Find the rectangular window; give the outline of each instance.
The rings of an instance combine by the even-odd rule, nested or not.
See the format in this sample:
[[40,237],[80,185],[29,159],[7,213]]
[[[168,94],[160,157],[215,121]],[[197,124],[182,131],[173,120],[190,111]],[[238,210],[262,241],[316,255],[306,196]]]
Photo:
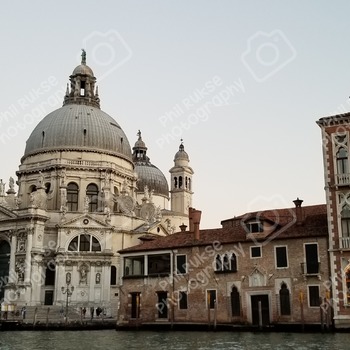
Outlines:
[[124,277],[131,276],[140,276],[144,275],[144,256],[137,256],[133,257],[128,257],[124,258]]
[[186,255],[176,255],[176,273],[179,275],[188,273],[187,272],[187,259]]
[[187,309],[187,292],[185,291],[180,291],[179,294],[179,309],[183,310]]
[[319,286],[308,286],[309,300],[309,306],[312,307],[319,307],[320,305],[320,301]]
[[287,247],[285,246],[276,246],[275,249],[275,255],[276,267],[279,268],[287,268],[288,266],[287,251]]
[[249,233],[256,233],[263,232],[263,228],[261,223],[259,222],[253,222],[251,223],[247,223],[247,228]]
[[211,308],[209,309],[214,309],[215,307],[216,302],[217,304],[216,290],[207,290],[207,307]]
[[166,275],[170,274],[170,255],[169,253],[167,254],[148,255],[148,274],[151,275]]
[[306,271],[305,270],[304,273],[309,274],[318,274],[319,272],[319,266],[318,251],[318,247],[317,243],[314,243],[310,244],[305,244],[305,251]]
[[251,248],[250,246],[251,258],[260,258],[261,256],[261,246],[252,246]]

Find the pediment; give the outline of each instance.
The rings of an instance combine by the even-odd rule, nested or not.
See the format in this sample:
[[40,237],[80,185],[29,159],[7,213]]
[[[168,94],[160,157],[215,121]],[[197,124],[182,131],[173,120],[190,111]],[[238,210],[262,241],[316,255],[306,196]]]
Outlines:
[[256,265],[249,276],[249,287],[259,287],[266,286],[267,276],[265,275],[267,274],[262,271],[261,271]]
[[0,206],[0,221],[8,220],[10,219],[14,219],[18,217],[18,215],[11,210],[1,205]]
[[86,228],[91,229],[95,229],[93,228],[99,229],[103,228],[107,229],[107,228],[111,230],[112,226],[88,213],[86,214],[79,215],[71,219],[65,221],[61,223],[58,227],[63,228],[72,228],[77,229],[75,228],[84,229]]

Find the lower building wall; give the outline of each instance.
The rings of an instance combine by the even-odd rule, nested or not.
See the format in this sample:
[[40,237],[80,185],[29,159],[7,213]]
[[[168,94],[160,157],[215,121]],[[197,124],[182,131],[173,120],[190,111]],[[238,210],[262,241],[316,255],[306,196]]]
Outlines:
[[[262,247],[264,259],[251,259],[249,250],[251,245],[243,244],[238,248],[232,244],[220,248],[220,255],[236,250],[237,262],[237,271],[216,272],[215,261],[216,253],[205,247],[197,247],[178,250],[175,254],[183,254],[187,256],[187,273],[183,275],[176,275],[164,277],[124,277],[121,292],[119,320],[123,322],[159,322],[163,321],[204,323],[211,322],[235,324],[253,325],[280,323],[321,323],[321,310],[319,305],[311,306],[309,286],[318,288],[320,297],[325,301],[327,295],[328,264],[324,264],[317,275],[306,276],[302,273],[301,264],[304,260],[303,240],[294,240],[290,242],[277,242],[278,245],[288,244],[289,260],[288,269],[276,269],[274,258],[274,247],[272,243],[268,246]],[[281,299],[280,292],[283,284],[288,291],[289,311],[281,306]],[[319,252],[327,252],[327,239],[318,239]],[[187,293],[187,305],[181,301],[181,292]],[[216,300],[215,306],[208,296],[211,292]],[[332,310],[328,305],[322,309],[328,312]],[[166,315],[160,312],[162,308],[167,310]],[[135,313],[136,301],[138,305],[137,316]],[[166,306],[161,302],[161,298],[165,299]],[[207,307],[211,303],[210,311]],[[238,298],[239,302],[233,303]]]

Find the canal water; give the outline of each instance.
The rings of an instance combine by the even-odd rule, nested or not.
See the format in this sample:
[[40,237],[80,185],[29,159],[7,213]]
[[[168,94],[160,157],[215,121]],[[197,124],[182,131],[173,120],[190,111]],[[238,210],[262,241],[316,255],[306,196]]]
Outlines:
[[0,332],[0,350],[67,350],[71,349],[78,350],[102,349],[117,350],[149,349],[154,350],[210,350],[234,349],[238,350],[245,349],[250,350],[254,349],[271,350],[299,349],[304,350],[310,349],[317,350],[329,349],[340,350],[350,349],[350,335],[346,333],[301,333],[277,333],[227,332],[163,332],[127,331],[102,330],[96,331],[23,331]]

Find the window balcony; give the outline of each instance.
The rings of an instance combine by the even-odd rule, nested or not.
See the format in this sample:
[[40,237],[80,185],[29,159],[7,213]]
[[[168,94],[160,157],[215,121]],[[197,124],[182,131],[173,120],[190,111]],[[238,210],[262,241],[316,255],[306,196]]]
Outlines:
[[344,237],[340,238],[340,240],[339,245],[341,249],[349,249],[350,251],[350,237]]
[[335,177],[336,185],[339,186],[350,186],[350,173],[343,173],[341,174],[336,174]]
[[320,274],[320,262],[311,263],[308,264],[304,262],[300,264],[302,265],[301,266],[302,274],[304,277],[308,277],[319,276]]

